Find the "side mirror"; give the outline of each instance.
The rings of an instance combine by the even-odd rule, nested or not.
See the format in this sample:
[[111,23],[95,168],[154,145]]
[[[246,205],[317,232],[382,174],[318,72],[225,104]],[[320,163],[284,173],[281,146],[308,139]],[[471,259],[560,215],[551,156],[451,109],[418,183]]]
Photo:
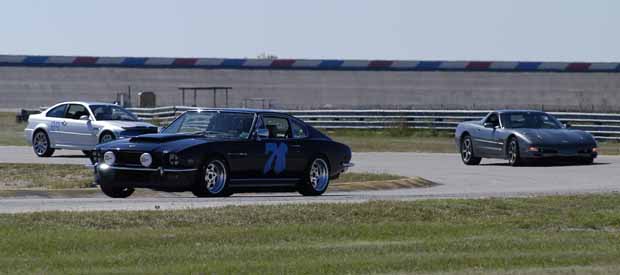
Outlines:
[[166,128],[164,127],[160,127],[162,126],[158,127],[157,128],[157,133],[162,133],[162,131]]
[[565,123],[564,126],[564,128],[570,128],[573,126],[569,123]]
[[89,121],[90,119],[91,118],[87,115],[84,115],[80,116],[79,120],[84,120]]
[[269,138],[269,130],[264,128],[261,128],[256,130],[256,137],[259,139],[265,138]]
[[485,128],[495,128],[495,125],[493,123],[489,122],[484,122],[484,124],[483,124]]

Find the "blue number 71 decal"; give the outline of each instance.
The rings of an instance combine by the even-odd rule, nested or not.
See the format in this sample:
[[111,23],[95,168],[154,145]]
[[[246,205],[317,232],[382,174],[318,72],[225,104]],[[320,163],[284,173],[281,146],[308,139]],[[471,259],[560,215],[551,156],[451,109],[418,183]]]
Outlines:
[[272,168],[276,175],[285,170],[286,166],[286,155],[288,151],[288,146],[284,143],[277,144],[275,143],[266,143],[265,149],[265,153],[269,155],[268,159],[264,166],[263,173],[265,174],[272,170]]

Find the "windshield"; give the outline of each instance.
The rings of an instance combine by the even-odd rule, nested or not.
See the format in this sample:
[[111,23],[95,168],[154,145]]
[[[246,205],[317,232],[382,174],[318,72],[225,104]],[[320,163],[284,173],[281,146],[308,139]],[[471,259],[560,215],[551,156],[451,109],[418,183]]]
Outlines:
[[502,114],[502,121],[505,128],[520,128],[543,129],[559,129],[563,126],[553,117],[549,115],[544,113],[532,112],[516,112],[514,113],[508,113]]
[[254,119],[254,115],[249,113],[221,112],[211,111],[203,112],[188,112],[176,120],[165,129],[162,133],[201,133],[210,136],[233,138],[248,139],[252,125]]
[[89,105],[94,115],[96,120],[101,121],[108,121],[112,120],[121,121],[138,121],[137,117],[128,111],[118,106],[112,105]]

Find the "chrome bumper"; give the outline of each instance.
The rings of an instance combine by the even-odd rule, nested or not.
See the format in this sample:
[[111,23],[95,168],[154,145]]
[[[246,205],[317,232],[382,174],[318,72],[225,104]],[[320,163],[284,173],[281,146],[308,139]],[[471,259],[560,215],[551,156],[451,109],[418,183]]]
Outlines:
[[342,173],[346,172],[349,168],[354,167],[354,163],[348,162],[346,163],[341,163],[342,167],[343,167],[342,172]]

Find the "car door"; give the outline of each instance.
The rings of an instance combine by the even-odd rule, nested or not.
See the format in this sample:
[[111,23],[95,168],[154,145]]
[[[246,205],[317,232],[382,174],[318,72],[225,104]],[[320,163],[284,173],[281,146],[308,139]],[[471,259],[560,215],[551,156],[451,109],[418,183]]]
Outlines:
[[498,113],[492,113],[483,121],[482,125],[478,126],[474,135],[474,146],[476,151],[478,155],[483,156],[489,156],[493,157],[499,155],[501,151],[501,147],[498,142],[496,138],[497,131],[501,126],[499,119]]
[[63,132],[64,137],[63,141],[67,146],[74,147],[88,147],[93,146],[92,142],[93,138],[97,134],[91,129],[93,128],[91,119],[81,121],[80,117],[85,116],[92,117],[85,105],[79,104],[70,104],[65,114],[65,119],[63,122],[65,129]]
[[264,161],[262,165],[262,178],[267,179],[272,179],[280,181],[292,180],[296,180],[300,178],[299,168],[297,164],[297,160],[299,148],[297,142],[292,141],[292,136],[290,124],[288,119],[285,115],[270,114],[262,115],[262,122],[269,133],[269,137],[261,140],[261,144],[264,149],[263,157]]
[[65,119],[64,117],[68,104],[64,104],[57,106],[52,109],[46,113],[47,133],[50,139],[50,141],[54,146],[57,144],[62,144],[62,132],[65,128],[62,123]]

